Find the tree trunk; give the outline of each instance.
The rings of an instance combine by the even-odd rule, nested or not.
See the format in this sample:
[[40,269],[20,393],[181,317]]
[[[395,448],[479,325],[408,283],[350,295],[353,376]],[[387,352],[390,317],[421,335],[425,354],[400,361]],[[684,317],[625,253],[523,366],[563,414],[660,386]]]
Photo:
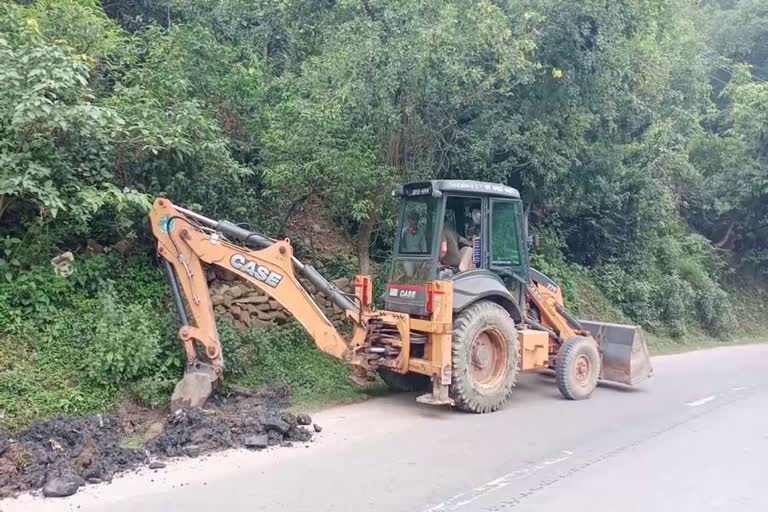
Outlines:
[[5,212],[10,205],[11,203],[11,197],[6,195],[0,195],[0,220],[1,220]]
[[732,221],[728,227],[726,232],[724,236],[719,241],[714,244],[716,248],[728,248],[726,247],[731,241],[734,229],[736,222]]
[[280,223],[277,233],[280,236],[284,236],[284,231],[289,220],[294,211],[300,206],[304,204],[313,192],[308,193],[303,195],[296,200],[292,202],[286,213],[284,215]]
[[370,275],[370,256],[369,252],[373,227],[372,223],[369,220],[360,224],[360,228],[357,240],[357,248],[360,274],[365,275]]

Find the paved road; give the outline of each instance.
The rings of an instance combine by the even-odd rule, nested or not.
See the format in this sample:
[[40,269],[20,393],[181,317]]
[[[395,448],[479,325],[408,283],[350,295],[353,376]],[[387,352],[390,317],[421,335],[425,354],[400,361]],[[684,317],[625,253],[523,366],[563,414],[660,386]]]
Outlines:
[[55,501],[28,498],[0,505],[5,512],[63,510],[135,512],[168,511],[204,512],[267,511],[369,511],[406,512],[588,510],[592,512],[667,511],[768,511],[768,344],[717,349],[654,359],[655,377],[635,391],[602,385],[588,402],[571,402],[560,399],[551,377],[531,374],[522,379],[511,403],[502,411],[488,415],[470,415],[417,405],[408,394],[320,412],[315,419],[326,427],[318,440],[311,445],[262,453],[233,452],[204,460],[182,461],[160,472],[131,475],[106,486],[91,486],[70,499]]

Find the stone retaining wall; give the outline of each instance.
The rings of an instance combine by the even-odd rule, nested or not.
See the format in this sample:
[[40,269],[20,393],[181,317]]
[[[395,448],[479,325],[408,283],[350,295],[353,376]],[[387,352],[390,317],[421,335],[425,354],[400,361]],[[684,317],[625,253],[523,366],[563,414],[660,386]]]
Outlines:
[[[254,328],[267,328],[284,323],[292,316],[278,302],[268,296],[255,286],[226,270],[217,268],[213,269],[208,268],[207,273],[208,284],[215,313],[217,318],[228,318],[241,332]],[[324,294],[317,292],[311,284],[305,282],[305,287],[314,298],[320,308],[332,322],[338,326],[344,322],[344,315],[342,311],[330,302]],[[354,288],[350,279],[342,278],[333,281],[336,286],[350,294],[354,293]]]

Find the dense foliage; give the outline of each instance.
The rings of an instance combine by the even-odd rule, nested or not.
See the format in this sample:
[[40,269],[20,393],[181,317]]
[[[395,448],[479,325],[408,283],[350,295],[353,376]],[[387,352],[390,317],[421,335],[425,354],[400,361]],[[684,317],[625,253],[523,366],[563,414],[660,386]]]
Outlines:
[[[725,337],[736,323],[724,284],[737,269],[768,273],[768,4],[761,0],[305,0],[180,0],[101,2],[94,0],[5,1],[0,7],[0,266],[5,332],[29,341],[36,336],[17,332],[27,314],[49,315],[49,326],[68,326],[61,339],[103,340],[83,359],[88,380],[107,387],[139,382],[149,390],[161,387],[167,375],[162,283],[145,254],[128,266],[151,291],[125,295],[131,280],[102,286],[75,309],[93,320],[84,325],[69,317],[64,295],[84,293],[78,280],[62,285],[39,265],[67,249],[83,256],[89,239],[104,247],[129,240],[136,254],[148,246],[144,215],[153,197],[166,196],[215,216],[246,222],[279,236],[289,213],[311,196],[318,196],[357,243],[360,268],[384,262],[391,246],[393,201],[389,191],[404,181],[431,177],[471,178],[506,183],[520,188],[544,247],[534,263],[563,281],[568,292],[588,276],[622,313],[651,330],[678,337],[698,328]],[[92,284],[88,268],[77,272]]]

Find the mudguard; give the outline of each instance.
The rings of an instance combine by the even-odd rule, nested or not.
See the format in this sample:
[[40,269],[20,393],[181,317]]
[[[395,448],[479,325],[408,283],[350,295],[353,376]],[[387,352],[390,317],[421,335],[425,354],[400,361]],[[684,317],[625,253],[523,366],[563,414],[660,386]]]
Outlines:
[[507,310],[516,322],[520,322],[522,318],[521,309],[515,297],[510,292],[502,279],[490,270],[476,269],[455,274],[451,279],[454,284],[454,296],[453,307],[455,314],[472,304],[480,300],[491,300],[499,304]]

